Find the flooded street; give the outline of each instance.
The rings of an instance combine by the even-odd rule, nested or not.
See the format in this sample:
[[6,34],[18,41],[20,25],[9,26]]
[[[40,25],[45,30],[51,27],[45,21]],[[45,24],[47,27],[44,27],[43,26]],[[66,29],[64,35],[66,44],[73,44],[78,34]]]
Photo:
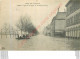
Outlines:
[[4,47],[6,51],[7,50],[79,50],[80,48],[80,40],[78,39],[69,39],[65,38],[53,37],[41,35],[36,35],[38,36],[33,36],[29,39],[26,39],[18,40],[14,38],[10,38],[4,39],[6,38],[0,39],[0,46]]

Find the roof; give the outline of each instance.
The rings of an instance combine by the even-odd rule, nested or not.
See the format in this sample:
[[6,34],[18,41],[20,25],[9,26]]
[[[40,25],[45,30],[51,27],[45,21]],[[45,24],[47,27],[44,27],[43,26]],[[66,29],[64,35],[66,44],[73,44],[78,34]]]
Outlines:
[[54,18],[53,16],[52,22],[55,20],[65,20],[66,16],[66,12],[58,12],[56,16]]
[[55,17],[53,17],[52,22],[57,18]]
[[72,0],[69,0],[67,4],[65,6],[67,7],[71,1]]
[[55,15],[55,19],[59,19],[57,20],[61,19],[65,19],[66,17],[66,12],[58,12],[56,16]]
[[74,2],[72,3],[76,2],[80,2],[80,0],[69,0],[70,1],[66,4],[66,8],[70,3]]

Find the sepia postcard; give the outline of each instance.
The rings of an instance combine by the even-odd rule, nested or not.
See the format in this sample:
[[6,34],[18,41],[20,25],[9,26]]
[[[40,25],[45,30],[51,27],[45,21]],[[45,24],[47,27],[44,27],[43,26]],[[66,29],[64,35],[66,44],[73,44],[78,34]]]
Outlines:
[[36,51],[47,51],[64,50],[80,50],[80,0],[0,0],[0,50],[19,50]]

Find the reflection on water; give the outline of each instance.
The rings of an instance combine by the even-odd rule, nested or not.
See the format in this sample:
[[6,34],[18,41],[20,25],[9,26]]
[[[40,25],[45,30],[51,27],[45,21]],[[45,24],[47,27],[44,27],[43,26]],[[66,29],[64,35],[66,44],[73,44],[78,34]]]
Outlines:
[[80,39],[74,39],[68,38],[70,39],[66,39],[68,40],[67,43],[67,44],[71,46],[69,48],[72,50],[80,50]]
[[64,43],[62,42],[66,43],[63,45],[67,47],[66,51],[67,50],[80,50],[80,39],[76,39],[68,38],[59,38],[59,37],[55,40],[58,40],[54,43],[59,42],[57,41]]
[[[46,36],[39,35],[31,37],[28,41],[27,39],[27,43],[24,43],[24,47],[21,48],[24,50],[42,50],[40,49],[45,50],[80,50],[80,39],[74,39],[68,38],[70,39],[66,38],[52,37]],[[7,36],[7,39],[6,36],[3,36],[2,39],[0,35],[0,46],[2,46],[6,48],[4,49],[11,50],[17,50],[18,48],[19,43],[22,41],[24,40],[18,40],[14,38],[17,36]]]

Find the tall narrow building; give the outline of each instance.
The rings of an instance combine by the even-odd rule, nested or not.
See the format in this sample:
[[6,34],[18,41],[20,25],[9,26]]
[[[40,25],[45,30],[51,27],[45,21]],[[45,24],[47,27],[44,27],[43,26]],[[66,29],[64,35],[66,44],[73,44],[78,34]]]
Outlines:
[[65,29],[66,23],[65,25],[66,21],[65,20],[66,16],[66,12],[58,12],[57,14],[52,20],[51,25],[52,23],[51,35],[54,36],[59,36],[64,37],[65,35]]

